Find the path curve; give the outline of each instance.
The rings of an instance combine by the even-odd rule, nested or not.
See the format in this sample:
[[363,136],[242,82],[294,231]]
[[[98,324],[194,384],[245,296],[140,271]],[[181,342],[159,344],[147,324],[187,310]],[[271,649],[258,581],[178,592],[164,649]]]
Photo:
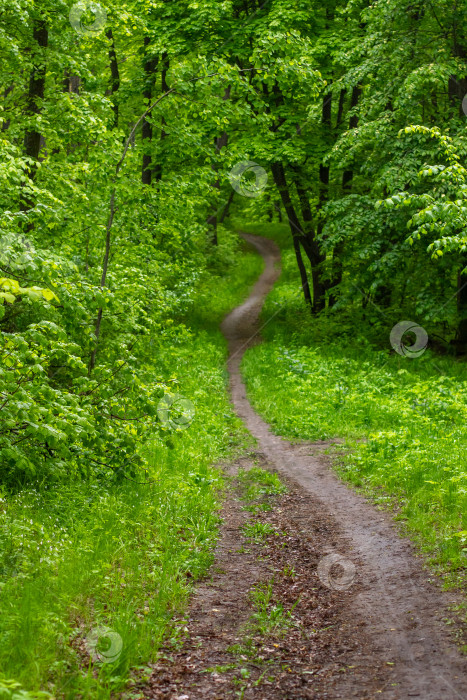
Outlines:
[[[341,482],[320,455],[319,443],[295,445],[271,433],[268,426],[250,406],[240,372],[240,363],[245,350],[259,340],[259,316],[264,300],[280,274],[280,252],[274,241],[249,234],[242,234],[243,238],[253,246],[264,259],[265,268],[246,302],[229,314],[222,323],[222,330],[229,343],[228,365],[232,400],[236,411],[259,444],[260,449],[279,472],[292,479],[302,488],[316,497],[335,519],[343,535],[342,546],[350,546],[350,551],[340,551],[335,542],[328,552],[339,552],[354,562],[357,570],[355,593],[349,600],[347,614],[356,626],[363,626],[370,643],[369,653],[377,663],[393,662],[392,687],[385,688],[378,696],[387,700],[399,700],[416,696],[424,700],[455,700],[467,698],[467,659],[461,655],[451,638],[443,621],[447,614],[447,606],[455,601],[455,596],[442,592],[437,584],[430,580],[409,540],[399,536],[391,519]],[[358,687],[353,695],[360,695]]]

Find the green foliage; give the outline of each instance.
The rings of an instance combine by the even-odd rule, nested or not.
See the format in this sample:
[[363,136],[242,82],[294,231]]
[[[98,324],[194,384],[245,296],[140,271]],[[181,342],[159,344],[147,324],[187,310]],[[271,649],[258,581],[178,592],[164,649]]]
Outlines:
[[[111,470],[93,471],[85,480],[61,479],[22,489],[15,494],[0,491],[0,666],[15,682],[34,691],[49,683],[55,695],[66,697],[107,698],[113,693],[123,692],[134,669],[155,656],[163,637],[180,635],[171,621],[174,612],[183,608],[193,583],[210,565],[216,538],[221,477],[210,464],[233,453],[245,440],[245,434],[228,401],[224,367],[226,347],[217,325],[233,305],[239,304],[257,273],[257,257],[250,253],[235,255],[239,241],[227,232],[222,240],[223,255],[216,261],[221,272],[205,274],[194,301],[198,311],[195,319],[189,312],[172,331],[169,326],[164,337],[146,348],[146,364],[142,369],[147,376],[156,370],[164,386],[177,387],[195,406],[194,422],[185,430],[175,431],[162,425],[139,446],[147,470],[133,474]],[[93,628],[107,626],[122,639],[122,651],[112,663],[91,663],[85,641]],[[216,295],[216,312],[206,308],[206,322],[203,317],[204,299]]]
[[[460,162],[461,156],[457,153],[453,140],[436,128],[430,128],[419,126],[406,127],[403,134],[418,135],[436,140],[447,164],[425,165],[418,175],[419,185],[413,193],[398,193],[385,200],[384,205],[388,208],[407,207],[415,212],[406,227],[413,229],[407,241],[412,245],[423,237],[431,239],[427,249],[434,259],[442,257],[444,253],[465,253],[467,249],[467,171]],[[420,188],[427,191],[419,193]]]
[[258,467],[252,467],[251,469],[245,470],[240,470],[238,474],[238,478],[240,482],[245,487],[245,493],[244,497],[249,500],[255,500],[260,499],[265,496],[274,496],[282,494],[286,491],[286,487],[281,482],[277,474]]
[[21,689],[21,684],[15,681],[5,679],[4,677],[0,677],[0,698],[3,700],[45,700],[52,697],[49,693],[44,691],[32,692]]
[[257,543],[263,542],[268,535],[276,534],[273,527],[267,523],[254,522],[252,523],[248,523],[244,525],[243,530],[246,537],[252,540]]
[[257,585],[251,593],[251,597],[255,610],[251,617],[250,630],[255,633],[266,637],[271,636],[278,638],[283,637],[289,628],[295,624],[292,613],[297,603],[293,606],[291,610],[285,610],[282,604],[273,602],[273,581],[271,582]]
[[[462,350],[467,303],[459,290],[466,265],[465,122],[460,106],[465,80],[466,10],[437,0],[408,7],[403,0],[369,4],[358,0],[272,0],[257,7],[241,2],[129,1],[84,12],[62,0],[0,0],[0,484],[4,514],[0,559],[3,575],[0,659],[6,674],[38,690],[69,677],[69,697],[108,697],[127,677],[132,664],[149,659],[166,628],[170,611],[185,599],[187,570],[195,576],[206,567],[214,535],[217,477],[207,466],[242,439],[225,396],[225,345],[214,330],[261,270],[261,262],[244,248],[219,217],[228,202],[237,215],[273,222],[282,216],[280,195],[299,211],[318,260],[311,260],[314,278],[323,283],[329,311],[310,333],[313,338],[352,337],[354,327],[372,365],[371,347],[390,322],[417,315]],[[337,356],[319,382],[338,407],[335,417],[317,400],[323,413],[299,418],[292,409],[280,418],[266,405],[272,420],[299,434],[327,434],[339,428],[339,410],[351,435],[394,417],[395,408],[375,402],[374,413],[361,403],[370,393],[356,364],[351,370],[361,393],[347,416],[348,393],[331,383],[344,384],[345,374]],[[284,253],[284,285],[269,298],[267,310],[296,334],[293,349],[281,338],[274,372],[294,394],[321,362],[300,339],[300,289],[293,250]],[[84,675],[83,628],[108,619],[125,642],[117,670],[110,664]],[[267,187],[259,198],[230,200],[232,167],[253,159],[270,175]],[[194,404],[196,431],[176,430],[158,409],[161,398],[178,394]],[[429,354],[420,363],[426,373],[404,387],[415,396],[422,385],[438,407],[441,389],[429,373]],[[281,488],[257,475],[246,490],[262,499]],[[144,627],[146,600],[155,581],[160,598]],[[288,186],[275,192],[271,173],[283,166]],[[193,533],[177,554],[178,526]],[[416,419],[405,409],[398,440]],[[445,411],[449,418],[463,396],[462,389]],[[170,556],[167,573],[148,574]],[[283,244],[286,226],[277,225],[273,233]],[[383,394],[394,380],[390,370],[381,387]],[[139,543],[152,552],[146,563]],[[117,521],[122,530],[104,536]],[[58,632],[65,641],[57,652]]]

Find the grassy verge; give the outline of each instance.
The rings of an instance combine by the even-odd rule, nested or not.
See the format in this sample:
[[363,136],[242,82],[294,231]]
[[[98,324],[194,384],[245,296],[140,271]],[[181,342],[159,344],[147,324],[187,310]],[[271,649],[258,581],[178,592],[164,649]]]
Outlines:
[[335,463],[342,477],[371,493],[379,504],[393,509],[449,584],[460,585],[465,582],[467,557],[467,364],[446,356],[440,357],[428,350],[419,358],[411,359],[394,354],[388,342],[393,320],[381,320],[377,329],[361,324],[343,313],[312,320],[298,291],[300,284],[287,227],[279,225],[248,226],[241,224],[244,230],[274,238],[283,250],[283,275],[267,300],[263,312],[263,323],[271,319],[262,332],[266,342],[248,351],[242,364],[250,400],[276,433],[292,439],[317,440],[338,437],[345,438]]
[[45,483],[15,495],[0,492],[0,698],[64,697],[73,698],[139,697],[131,692],[131,676],[145,674],[145,665],[154,657],[164,636],[177,637],[178,632],[171,622],[174,611],[183,608],[193,582],[210,566],[217,530],[221,476],[212,463],[239,448],[247,439],[242,425],[232,412],[226,390],[225,343],[218,329],[222,317],[243,298],[261,270],[262,263],[255,254],[237,248],[232,234],[224,232],[219,257],[203,280],[189,318],[180,319],[166,335],[148,344],[147,372],[157,379],[171,380],[177,391],[191,401],[196,412],[192,424],[181,432],[167,429],[165,437],[143,446],[151,456],[152,473],[140,477],[142,484],[115,476],[77,483],[59,484],[49,489]]

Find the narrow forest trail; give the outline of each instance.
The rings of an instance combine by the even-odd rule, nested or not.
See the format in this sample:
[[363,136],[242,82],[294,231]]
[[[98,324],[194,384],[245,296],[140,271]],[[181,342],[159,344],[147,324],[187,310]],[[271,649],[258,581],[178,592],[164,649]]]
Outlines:
[[[391,683],[378,697],[395,698],[421,697],[425,700],[453,700],[467,697],[467,659],[461,656],[448,633],[443,619],[447,614],[447,606],[454,601],[454,596],[443,593],[422,568],[409,541],[399,536],[391,519],[343,484],[319,455],[322,445],[305,444],[295,445],[271,433],[268,426],[250,406],[240,372],[240,365],[243,354],[251,342],[255,342],[259,331],[259,316],[264,299],[279,275],[279,250],[273,241],[244,233],[244,237],[264,257],[265,269],[245,303],[233,311],[223,322],[222,329],[229,343],[229,369],[232,398],[235,409],[257,441],[259,449],[280,474],[290,478],[307,493],[317,498],[335,521],[348,549],[341,549],[338,541],[329,541],[329,552],[336,552],[348,558],[356,567],[355,594],[347,598],[344,613],[357,631],[363,628],[369,643],[366,653],[379,665],[389,662],[393,664]],[[353,690],[358,694],[359,688],[354,686]]]
[[[184,700],[322,700],[329,699],[402,700],[418,696],[421,700],[455,700],[467,698],[467,659],[460,654],[444,621],[455,596],[445,593],[429,577],[410,542],[398,534],[392,520],[338,480],[323,453],[331,442],[293,444],[273,434],[249,404],[239,368],[244,351],[259,340],[259,317],[264,300],[280,274],[280,253],[271,240],[243,233],[244,237],[264,258],[265,268],[247,300],[226,317],[221,327],[229,343],[228,371],[234,408],[258,443],[258,448],[225,468],[230,483],[223,509],[223,522],[212,568],[196,586],[187,610],[180,621],[180,641],[166,643],[153,667],[150,678],[139,686],[145,698]],[[269,508],[247,509],[240,475],[256,467],[279,473],[289,491],[262,501]],[[284,627],[258,628],[258,592],[269,588],[272,594],[264,611],[286,610]],[[266,537],[251,540],[247,528],[268,529]],[[339,554],[345,569],[331,562]]]

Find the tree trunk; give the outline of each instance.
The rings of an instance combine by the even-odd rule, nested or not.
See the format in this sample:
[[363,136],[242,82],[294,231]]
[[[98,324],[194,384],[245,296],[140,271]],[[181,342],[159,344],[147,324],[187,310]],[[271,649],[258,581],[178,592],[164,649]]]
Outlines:
[[[458,80],[454,75],[450,76],[448,83],[448,92],[451,103],[457,107],[460,116],[465,118],[462,104],[463,100],[467,93],[467,76],[465,74]],[[467,55],[467,50],[466,41],[459,37],[459,28],[457,19],[455,19],[452,28],[452,43],[453,41],[452,55],[456,58],[461,58],[465,62]]]
[[[351,183],[353,179],[353,169],[344,170],[342,182],[342,186],[344,193],[349,193],[351,190]],[[358,105],[362,90],[360,84],[353,87],[351,99],[350,109],[355,109]],[[349,120],[349,129],[357,128],[359,119],[357,114],[353,114]]]
[[[151,144],[153,132],[151,123],[146,117],[143,121],[142,126],[143,152],[142,163],[142,183],[147,185],[151,184],[153,172],[152,169],[152,157],[149,151]],[[151,58],[147,57],[144,64],[145,80],[145,88],[143,92],[143,97],[147,100],[149,105],[151,103],[154,80],[154,75],[159,61],[158,57]],[[147,51],[150,44],[150,38],[146,36],[144,40],[145,51]]]
[[[39,50],[34,58],[34,65],[30,77],[27,104],[27,111],[28,115],[33,116],[40,115],[42,108],[40,102],[44,97],[46,70],[46,61],[44,49],[48,48],[48,29],[45,20],[41,19],[34,22],[33,38],[37,43]],[[37,160],[39,155],[41,134],[34,127],[26,132],[24,139],[24,154],[36,160]],[[31,180],[35,176],[31,171]]]
[[120,87],[120,77],[118,63],[115,48],[115,44],[112,29],[108,29],[106,33],[107,38],[110,42],[109,52],[110,68],[111,72],[110,93],[113,99],[113,108],[114,116],[112,128],[118,128],[119,110],[118,101],[114,98]]
[[318,243],[316,239],[313,223],[313,218],[308,196],[301,184],[298,177],[295,184],[300,203],[301,210],[304,223],[304,235],[300,242],[301,242],[310,262],[312,271],[313,295],[313,312],[317,313],[325,307],[325,300],[326,286],[322,281],[322,265],[325,260],[325,256],[321,254]]
[[462,355],[467,353],[467,275],[462,274],[463,269],[467,267],[467,254],[461,257],[461,262],[457,277],[457,308],[459,319],[455,341],[456,351],[457,354]]
[[[170,67],[170,60],[165,52],[162,57],[161,76],[161,85],[162,93],[166,93],[169,89],[167,82],[167,74]],[[162,165],[159,161],[155,166],[153,170],[153,174],[156,181],[160,181],[162,177]],[[166,124],[165,118],[162,115],[161,122],[161,130],[160,139],[161,145],[167,136],[164,127]]]
[[[207,224],[211,231],[211,238],[213,245],[218,245],[217,228],[218,223],[217,214],[218,216],[217,206],[211,205],[212,212],[207,219]],[[214,140],[216,151],[217,154],[228,144],[228,134],[224,131],[221,136]],[[224,92],[223,101],[230,99],[231,86],[228,86]],[[211,186],[218,191],[220,191],[220,180],[217,176],[215,183]],[[213,171],[218,172],[218,166],[216,162],[211,165]]]
[[312,308],[312,302],[307,274],[301,253],[300,240],[304,235],[299,219],[292,202],[282,162],[272,163],[271,168],[274,180],[280,194],[285,211],[287,215],[293,240],[294,249],[302,283],[302,287],[306,303]]
[[[332,128],[331,124],[332,112],[332,92],[329,93],[323,97],[322,108],[322,123],[323,141],[326,145],[330,143]],[[329,195],[329,190],[330,167],[321,162],[319,169],[319,179],[320,183],[319,192],[319,197],[317,209],[321,210],[328,199]],[[317,229],[318,238],[322,232],[324,225],[324,221],[321,216],[318,220]]]
[[[48,46],[48,27],[45,19],[34,20],[33,37],[37,45],[33,59],[33,66],[30,77],[26,108],[27,116],[34,117],[40,114],[42,110],[41,102],[44,97],[46,73],[46,55],[45,51]],[[41,145],[41,134],[33,125],[25,132],[23,149],[25,155],[37,162],[38,162]],[[30,195],[25,194],[22,198],[20,205],[21,211],[27,211],[33,207],[34,202]],[[29,165],[28,173],[30,180],[34,180],[37,170],[36,163]],[[29,223],[26,227],[28,231],[33,228],[33,224]]]
[[229,214],[230,207],[233,201],[235,194],[235,190],[232,189],[230,193],[229,198],[223,210],[219,219],[219,223],[222,224]]
[[[332,270],[331,289],[329,296],[329,305],[333,306],[337,299],[335,293],[332,292],[332,289],[342,282],[343,269],[342,259],[343,261],[344,245],[342,240],[334,248],[333,253]],[[351,193],[352,183],[354,173],[352,169],[348,169],[343,172],[342,181],[342,188],[344,196]],[[358,105],[362,90],[360,84],[353,87],[351,98],[350,109],[355,109]],[[357,128],[359,119],[357,114],[353,114],[349,120],[349,129]]]
[[336,128],[339,128],[341,126],[342,122],[346,92],[347,92],[346,89],[341,89],[339,97],[338,110],[338,112],[336,120]]
[[[12,92],[14,88],[14,84],[11,84],[11,85],[4,89],[4,100],[6,101],[7,98],[10,93],[11,92]],[[10,119],[7,119],[2,122],[2,126],[1,131],[3,132],[7,131],[10,125],[11,121]]]
[[75,75],[71,75],[66,71],[65,76],[63,83],[63,91],[71,94],[75,94],[79,95],[81,83],[81,78]]
[[[105,249],[102,267],[101,288],[106,287],[106,283],[111,247],[111,233],[116,210],[115,204],[116,194],[116,184],[120,170],[126,158],[131,143],[138,127],[146,116],[164,99],[172,93],[174,89],[170,89],[159,97],[155,102],[150,105],[135,123],[126,141],[121,158],[116,166],[109,206],[109,214],[106,229]],[[95,366],[98,346],[101,330],[101,324],[103,316],[103,307],[99,307],[95,325],[95,345],[90,358],[88,369],[88,373],[90,376]]]

